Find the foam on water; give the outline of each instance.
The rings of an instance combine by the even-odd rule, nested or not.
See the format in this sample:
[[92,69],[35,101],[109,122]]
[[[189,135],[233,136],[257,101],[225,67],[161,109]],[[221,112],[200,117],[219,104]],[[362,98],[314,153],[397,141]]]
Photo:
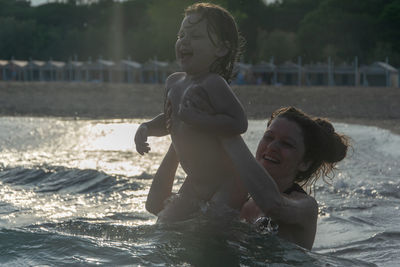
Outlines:
[[[395,266],[400,260],[398,253],[400,249],[400,187],[399,176],[400,136],[378,128],[340,123],[335,124],[335,129],[352,137],[353,150],[345,160],[339,164],[336,176],[329,184],[318,182],[315,193],[320,206],[317,235],[313,251],[309,252],[275,237],[261,235],[249,225],[240,222],[206,223],[200,218],[170,226],[155,224],[156,218],[145,211],[144,206],[151,179],[170,143],[169,137],[150,139],[151,153],[143,157],[134,152],[133,136],[141,120],[72,120],[53,118],[0,117],[0,263],[10,265],[57,265],[64,264],[87,265],[95,264],[106,265],[219,265],[223,264],[251,266],[259,264],[276,264],[293,266]],[[243,136],[253,153],[266,127],[266,121],[250,121],[248,132]],[[180,168],[173,189],[177,190],[183,181],[184,173]]]

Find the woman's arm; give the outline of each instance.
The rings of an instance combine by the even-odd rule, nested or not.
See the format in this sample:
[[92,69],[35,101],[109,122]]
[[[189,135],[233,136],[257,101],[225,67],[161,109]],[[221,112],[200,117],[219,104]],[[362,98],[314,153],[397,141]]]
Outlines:
[[145,206],[147,211],[156,215],[164,208],[164,204],[165,200],[171,196],[172,188],[176,172],[179,162],[176,153],[172,144],[171,144],[168,151],[165,156],[155,175],[148,194]]
[[236,136],[229,138],[221,139],[222,144],[236,169],[240,178],[245,185],[256,205],[250,201],[242,209],[241,215],[246,216],[245,219],[252,221],[258,218],[254,217],[263,213],[270,217],[280,225],[285,225],[284,230],[280,232],[280,236],[305,248],[311,249],[315,238],[318,213],[318,206],[314,198],[300,193],[292,193],[289,197],[279,191],[278,187],[273,179],[263,167],[257,162],[240,136]]
[[233,137],[225,138],[221,139],[222,144],[236,169],[242,182],[243,182],[254,201],[263,213],[278,221],[288,224],[308,225],[311,221],[315,221],[318,213],[318,206],[314,198],[307,196],[298,198],[286,197],[280,192],[276,183],[266,170],[256,160],[248,148],[243,139],[238,135]]

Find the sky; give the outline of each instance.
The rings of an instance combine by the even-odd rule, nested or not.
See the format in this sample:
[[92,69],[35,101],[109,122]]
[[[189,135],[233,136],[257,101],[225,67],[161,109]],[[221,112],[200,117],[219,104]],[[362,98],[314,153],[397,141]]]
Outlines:
[[[31,0],[31,4],[35,6],[38,5],[43,4],[48,2],[52,2],[56,0]],[[271,3],[277,1],[275,0],[262,0],[268,3]]]
[[38,5],[48,2],[48,0],[31,0],[31,4],[35,6],[36,5]]

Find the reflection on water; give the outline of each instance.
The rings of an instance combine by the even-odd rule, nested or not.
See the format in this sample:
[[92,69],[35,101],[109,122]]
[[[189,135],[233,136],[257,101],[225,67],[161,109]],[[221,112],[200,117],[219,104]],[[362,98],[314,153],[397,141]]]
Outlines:
[[127,176],[135,176],[144,172],[152,173],[156,170],[159,157],[168,148],[169,138],[167,137],[148,139],[153,144],[152,149],[148,156],[140,157],[133,150],[133,137],[138,125],[137,123],[112,120],[108,121],[75,121],[46,118],[11,118],[4,118],[0,138],[0,145],[1,149],[0,160],[4,166],[12,165],[17,166],[36,166],[44,165],[83,169],[94,169],[112,174],[119,174]]
[[[51,118],[0,117],[0,241],[1,261],[9,264],[28,265],[65,263],[78,264],[123,264],[152,265],[156,264],[183,265],[214,265],[226,263],[248,265],[275,263],[303,266],[317,266],[329,264],[335,266],[366,265],[395,266],[400,259],[398,253],[400,246],[400,174],[399,167],[400,136],[378,128],[339,123],[334,126],[352,138],[353,151],[338,167],[335,178],[330,185],[319,182],[314,190],[320,206],[318,230],[313,252],[308,252],[272,237],[261,236],[248,225],[237,222],[223,228],[204,228],[201,219],[166,228],[161,225],[154,225],[156,218],[145,211],[144,205],[151,179],[169,146],[170,137],[150,138],[151,152],[144,157],[134,152],[133,136],[141,120],[74,120]],[[250,121],[248,131],[243,137],[254,152],[267,124],[263,121]],[[178,190],[185,173],[180,169],[173,189]]]

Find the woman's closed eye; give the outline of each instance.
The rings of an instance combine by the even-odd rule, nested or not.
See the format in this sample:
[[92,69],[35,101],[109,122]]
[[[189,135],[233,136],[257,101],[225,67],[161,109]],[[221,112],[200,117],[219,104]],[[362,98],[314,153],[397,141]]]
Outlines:
[[[278,139],[276,140],[280,146],[286,148],[295,149],[296,147],[294,143],[288,140],[282,139]],[[263,138],[265,142],[267,142],[269,143],[275,140],[276,138],[270,133],[266,133]]]
[[272,141],[274,139],[272,135],[267,133],[267,134],[264,135],[263,139],[268,142]]
[[295,148],[295,145],[288,141],[283,141],[285,140],[281,141],[282,146],[289,148]]

